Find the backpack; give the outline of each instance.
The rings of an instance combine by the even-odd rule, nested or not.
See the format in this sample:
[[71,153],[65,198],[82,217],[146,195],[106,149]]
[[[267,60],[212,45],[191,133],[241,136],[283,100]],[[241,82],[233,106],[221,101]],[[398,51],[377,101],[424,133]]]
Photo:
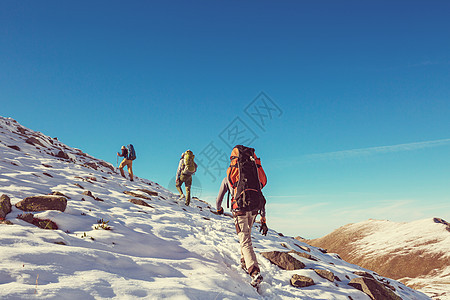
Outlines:
[[260,160],[255,153],[255,149],[240,145],[236,145],[231,152],[230,160],[231,160],[229,168],[227,170],[227,176],[229,184],[231,188],[232,204],[231,210],[236,211],[248,211],[261,210],[264,206],[266,202],[261,190],[267,184],[267,179],[264,171],[261,165]]
[[191,175],[195,173],[196,171],[196,167],[194,161],[195,156],[192,151],[188,150],[183,154],[182,160],[183,158],[184,160],[184,169],[183,167],[182,174],[185,175]]
[[128,144],[130,145],[127,145],[127,153],[128,151],[126,158],[126,159],[131,160],[135,160],[136,158],[136,153],[133,145],[132,144]]

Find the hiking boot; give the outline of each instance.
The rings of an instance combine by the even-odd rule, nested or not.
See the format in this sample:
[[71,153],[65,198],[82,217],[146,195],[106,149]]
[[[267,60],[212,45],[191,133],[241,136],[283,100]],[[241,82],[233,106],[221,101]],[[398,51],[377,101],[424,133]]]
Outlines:
[[186,206],[189,206],[190,203],[191,202],[187,200],[185,203]]
[[262,275],[258,272],[254,273],[251,277],[252,277],[251,284],[254,287],[260,286],[259,285],[263,279]]

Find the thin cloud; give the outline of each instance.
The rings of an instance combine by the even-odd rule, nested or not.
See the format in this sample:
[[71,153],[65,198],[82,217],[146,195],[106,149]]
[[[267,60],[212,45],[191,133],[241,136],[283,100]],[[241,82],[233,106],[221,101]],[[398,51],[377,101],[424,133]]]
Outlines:
[[442,139],[438,140],[412,143],[385,146],[373,147],[347,150],[307,155],[303,156],[304,161],[317,160],[338,159],[342,159],[363,156],[368,156],[378,154],[383,154],[397,152],[418,150],[420,149],[429,148],[448,145],[450,144],[450,139]]

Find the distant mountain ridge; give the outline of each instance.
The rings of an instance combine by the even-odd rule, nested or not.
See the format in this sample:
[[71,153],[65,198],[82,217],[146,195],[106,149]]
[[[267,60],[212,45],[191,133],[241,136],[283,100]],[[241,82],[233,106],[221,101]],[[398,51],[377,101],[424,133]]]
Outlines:
[[331,252],[338,253],[345,261],[373,270],[381,275],[401,281],[409,286],[425,292],[437,299],[450,299],[450,224],[441,218],[430,218],[428,219],[405,223],[376,220],[370,220],[358,223],[346,225],[321,238],[306,241],[310,245],[324,248]]

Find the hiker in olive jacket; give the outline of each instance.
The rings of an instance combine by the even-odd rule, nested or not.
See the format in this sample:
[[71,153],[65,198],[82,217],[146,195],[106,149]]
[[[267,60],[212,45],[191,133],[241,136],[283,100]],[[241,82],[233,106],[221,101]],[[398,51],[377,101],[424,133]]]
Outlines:
[[126,147],[122,145],[121,149],[121,153],[117,152],[117,155],[121,157],[124,157],[122,161],[119,166],[119,169],[122,177],[126,178],[123,168],[126,166],[127,166],[128,171],[130,178],[131,181],[133,181],[133,174],[132,167],[133,161],[128,159],[127,160],[128,155],[128,151]]
[[191,198],[191,193],[192,177],[197,169],[197,165],[194,161],[194,157],[192,151],[188,150],[183,153],[180,159],[176,175],[176,187],[180,194],[180,198],[184,198],[184,194],[180,186],[184,183],[186,189],[186,193],[185,206],[189,206]]

